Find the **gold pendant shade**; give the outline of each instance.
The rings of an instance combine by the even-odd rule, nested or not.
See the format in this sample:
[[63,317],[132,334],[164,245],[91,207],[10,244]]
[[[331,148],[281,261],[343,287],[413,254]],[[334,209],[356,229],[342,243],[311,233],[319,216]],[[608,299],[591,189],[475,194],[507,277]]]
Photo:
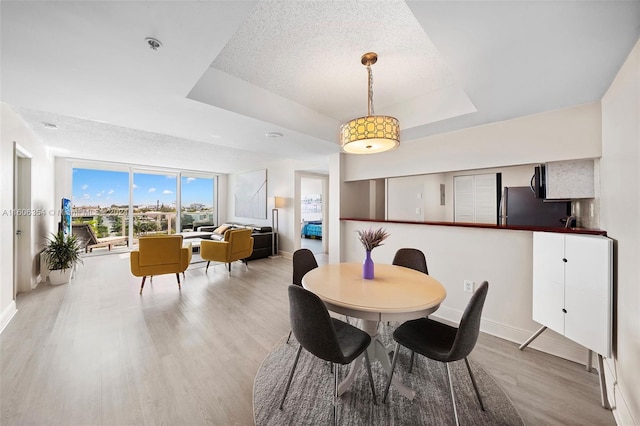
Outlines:
[[399,146],[399,140],[400,128],[398,119],[390,116],[380,115],[374,115],[373,110],[373,81],[371,67],[377,60],[377,54],[370,52],[364,54],[361,59],[362,64],[367,66],[369,87],[368,94],[368,111],[367,116],[356,118],[342,125],[339,134],[342,151],[347,153],[356,154],[369,154],[382,152],[393,149]]
[[396,118],[388,116],[367,116],[354,119],[346,123],[341,126],[341,145],[344,152],[357,154],[376,153],[394,149],[399,145],[399,122]]

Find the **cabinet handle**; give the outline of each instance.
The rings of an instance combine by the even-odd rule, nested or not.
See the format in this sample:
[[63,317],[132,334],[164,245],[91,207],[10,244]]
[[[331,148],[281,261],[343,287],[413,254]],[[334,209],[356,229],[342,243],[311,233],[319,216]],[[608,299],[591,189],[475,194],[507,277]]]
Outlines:
[[564,260],[562,261],[566,263],[567,261],[567,259],[566,258],[561,259]]
[[563,313],[567,313],[567,310],[563,308],[562,311]]

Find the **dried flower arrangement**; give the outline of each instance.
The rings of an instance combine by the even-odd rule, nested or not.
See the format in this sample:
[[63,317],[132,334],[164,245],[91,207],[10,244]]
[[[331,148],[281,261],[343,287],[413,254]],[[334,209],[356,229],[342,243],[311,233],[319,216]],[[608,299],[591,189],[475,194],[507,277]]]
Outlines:
[[376,230],[368,229],[370,230],[358,230],[357,232],[360,240],[366,250],[370,251],[379,246],[383,244],[382,243],[389,235],[384,228],[380,228]]

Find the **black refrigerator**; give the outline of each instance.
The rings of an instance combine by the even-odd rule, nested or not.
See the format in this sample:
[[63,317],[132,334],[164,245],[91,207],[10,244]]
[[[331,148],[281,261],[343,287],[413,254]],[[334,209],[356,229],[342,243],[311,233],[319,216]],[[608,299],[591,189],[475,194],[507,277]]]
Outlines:
[[504,187],[502,203],[502,224],[509,225],[552,227],[556,227],[560,228],[565,227],[566,221],[571,213],[571,201],[560,201],[546,202],[539,198],[536,198],[534,193],[530,187]]

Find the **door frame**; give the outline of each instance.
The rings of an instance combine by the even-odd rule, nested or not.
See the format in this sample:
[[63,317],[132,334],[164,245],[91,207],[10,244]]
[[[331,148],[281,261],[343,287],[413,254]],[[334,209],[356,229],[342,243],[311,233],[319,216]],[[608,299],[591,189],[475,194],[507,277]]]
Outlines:
[[293,235],[295,235],[294,242],[294,251],[301,248],[300,226],[302,218],[301,209],[301,182],[302,178],[318,179],[322,181],[322,232],[322,249],[323,253],[328,255],[329,249],[329,223],[328,219],[329,205],[329,175],[326,174],[302,171],[294,171],[295,178],[294,189],[294,231]]

